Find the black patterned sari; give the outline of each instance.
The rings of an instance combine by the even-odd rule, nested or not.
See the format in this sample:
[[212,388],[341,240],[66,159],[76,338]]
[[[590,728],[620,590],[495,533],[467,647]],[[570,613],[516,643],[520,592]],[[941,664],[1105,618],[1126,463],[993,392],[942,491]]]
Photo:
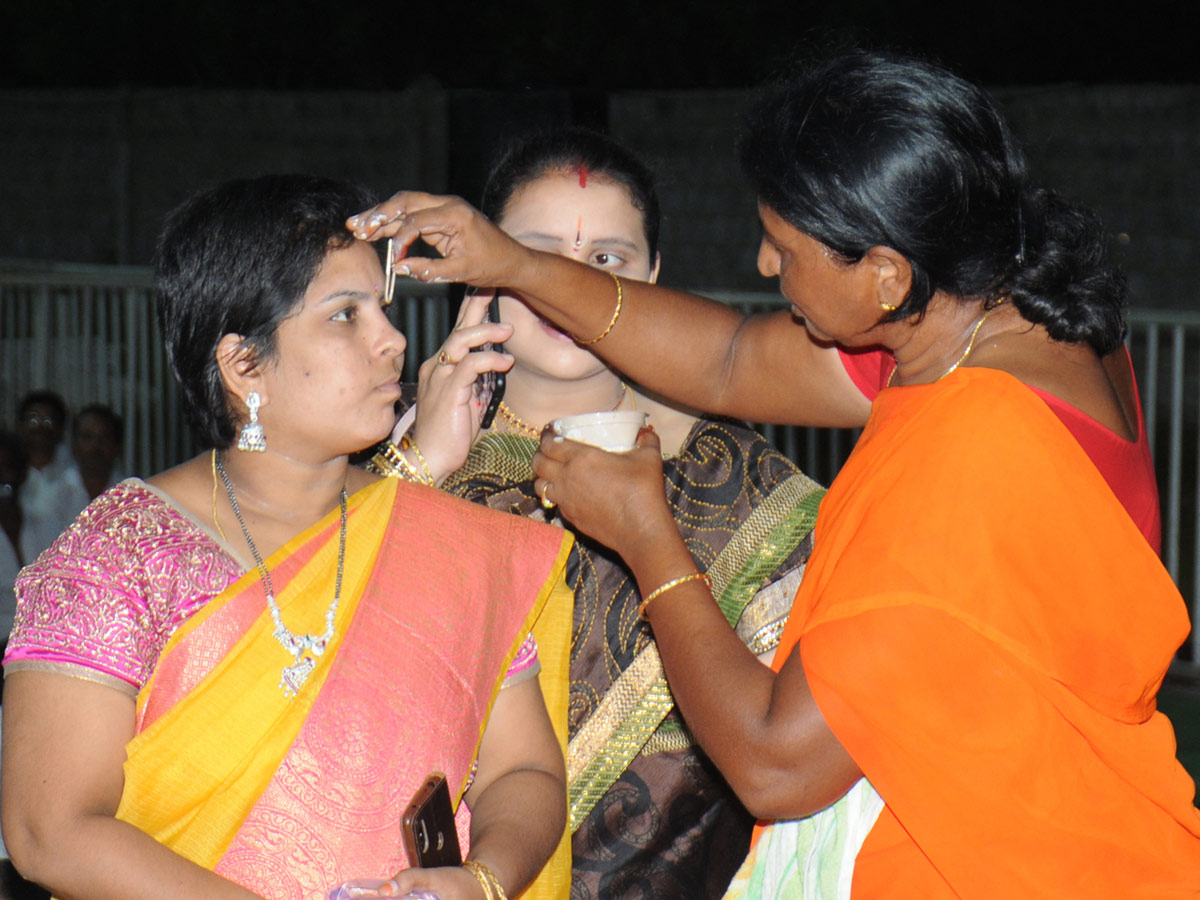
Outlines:
[[[634,577],[613,552],[580,535],[567,574],[575,592],[570,694],[569,807],[573,837],[572,899],[591,900],[626,898],[697,900],[720,897],[746,854],[753,821],[707,757],[694,744],[668,690],[649,627],[638,615],[640,597]],[[810,551],[817,505],[825,492],[751,430],[727,422],[702,419],[693,427],[679,455],[663,460],[667,495],[683,536],[698,565],[713,578],[715,597],[743,640],[758,654],[775,647]],[[534,491],[530,464],[537,442],[509,434],[489,434],[478,441],[464,467],[447,480],[444,489],[490,507],[538,519],[547,518]]]

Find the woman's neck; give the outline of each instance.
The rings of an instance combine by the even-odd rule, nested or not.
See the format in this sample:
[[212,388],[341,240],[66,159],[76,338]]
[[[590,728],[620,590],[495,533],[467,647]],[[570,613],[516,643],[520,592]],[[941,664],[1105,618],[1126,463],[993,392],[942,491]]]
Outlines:
[[[338,507],[342,489],[354,490],[357,485],[346,484],[351,477],[347,458],[343,456],[325,462],[315,463],[281,454],[268,448],[265,453],[247,453],[231,449],[219,453],[219,465],[212,478],[217,520],[221,530],[234,547],[242,547],[245,538],[241,534],[243,526],[249,532],[257,549],[264,559],[291,539]],[[237,502],[238,515],[229,497],[230,487]],[[229,484],[228,488],[219,472],[220,467],[224,468]],[[205,510],[204,521],[212,518],[212,510]]]
[[[576,414],[612,410],[630,402],[632,396],[616,373],[606,370],[585,378],[571,381],[547,377],[515,367],[507,375],[504,401],[508,411],[522,423],[537,431],[553,419]],[[503,417],[497,417],[497,424],[501,429],[517,431],[521,429]]]
[[886,326],[890,333],[883,342],[894,354],[898,366],[889,384],[899,385],[934,383],[960,366],[970,363],[971,354],[1003,324],[1009,324],[1010,303],[987,307],[983,301],[966,303],[939,293],[931,299],[924,315],[915,320],[907,320]]

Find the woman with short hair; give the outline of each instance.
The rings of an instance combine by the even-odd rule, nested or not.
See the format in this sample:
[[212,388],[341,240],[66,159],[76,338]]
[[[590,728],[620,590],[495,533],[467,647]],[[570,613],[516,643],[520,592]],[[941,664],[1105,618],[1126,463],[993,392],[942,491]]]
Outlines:
[[[405,340],[387,319],[383,274],[375,248],[348,235],[340,223],[368,198],[354,187],[310,176],[270,176],[225,184],[192,198],[170,214],[156,258],[160,324],[189,419],[206,452],[145,482],[132,478],[103,493],[19,580],[17,621],[5,660],[3,825],[12,860],[22,874],[64,897],[258,897],[281,900],[321,897],[347,880],[374,879],[393,895],[418,890],[460,900],[516,894],[533,881],[562,840],[565,812],[562,750],[554,728],[565,725],[565,669],[570,593],[561,579],[571,539],[554,529],[490,512],[412,483],[370,475],[348,463],[348,455],[382,440],[393,426]],[[467,861],[463,866],[405,870],[400,820],[411,797],[435,770],[446,776]],[[565,849],[545,872],[544,896],[559,896],[567,877]]]

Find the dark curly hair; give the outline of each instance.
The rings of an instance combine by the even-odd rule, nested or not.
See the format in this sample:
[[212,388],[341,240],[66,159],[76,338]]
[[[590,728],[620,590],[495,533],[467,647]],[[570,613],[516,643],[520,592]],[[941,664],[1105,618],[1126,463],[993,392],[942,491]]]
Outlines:
[[1109,242],[1095,214],[1027,184],[1026,160],[1015,138],[989,97],[980,89],[934,64],[894,55],[857,51],[835,56],[772,88],[748,118],[739,149],[742,164],[761,201],[794,227],[828,246],[847,262],[858,262],[872,246],[887,246],[903,254],[912,266],[912,286],[902,305],[884,318],[893,321],[921,314],[937,290],[959,298],[982,298],[991,306],[1008,295],[1026,320],[1044,326],[1055,341],[1089,343],[1101,356],[1115,349],[1125,337],[1125,278],[1111,259]]

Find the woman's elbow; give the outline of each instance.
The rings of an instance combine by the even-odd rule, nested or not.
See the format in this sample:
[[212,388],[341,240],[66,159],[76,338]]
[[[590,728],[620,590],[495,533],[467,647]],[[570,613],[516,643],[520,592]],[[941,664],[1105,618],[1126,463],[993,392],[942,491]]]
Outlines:
[[757,818],[765,820],[792,819],[809,816],[833,804],[849,790],[862,774],[855,767],[820,764],[776,766],[760,762],[727,775],[728,783],[748,811]]
[[10,860],[22,878],[41,884],[53,882],[55,860],[62,860],[64,855],[57,840],[60,831],[35,811],[12,803],[5,802],[0,815],[4,841]]

